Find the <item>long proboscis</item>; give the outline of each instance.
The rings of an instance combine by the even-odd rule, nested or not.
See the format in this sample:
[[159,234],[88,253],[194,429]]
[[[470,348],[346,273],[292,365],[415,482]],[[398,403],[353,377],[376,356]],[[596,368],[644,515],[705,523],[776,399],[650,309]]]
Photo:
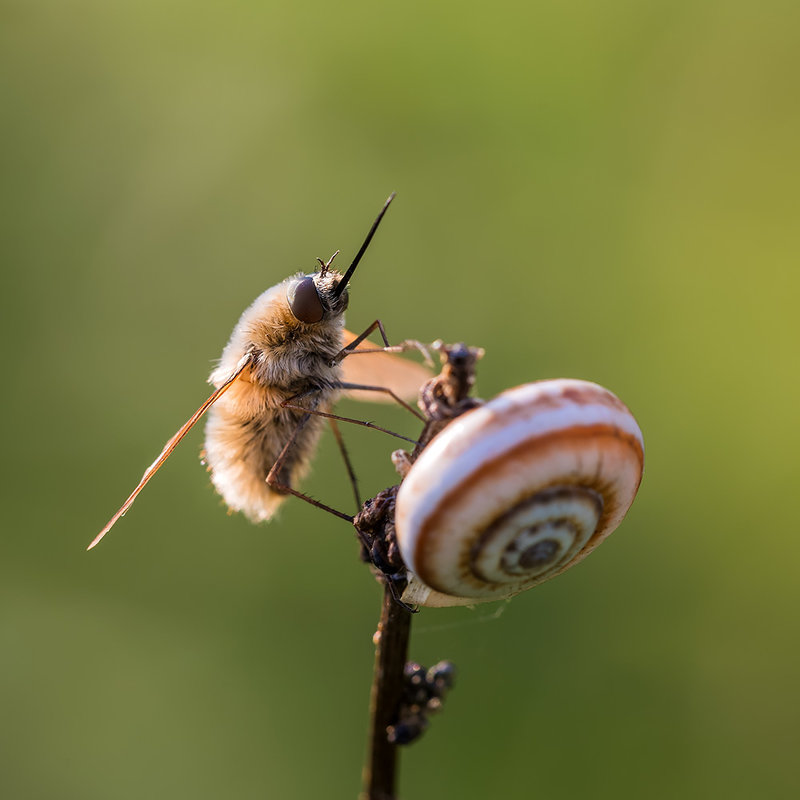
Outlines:
[[217,388],[195,412],[168,441],[159,455],[155,460],[145,471],[137,486],[131,494],[87,548],[88,551],[95,547],[128,510],[138,495],[166,460],[181,440],[221,395],[227,391],[250,363],[251,359],[248,354],[241,359],[234,372],[221,386]]
[[373,223],[361,247],[341,280],[334,291],[334,297],[338,297],[343,292],[371,241],[390,204],[396,195],[394,191],[388,198],[385,203],[379,214]]

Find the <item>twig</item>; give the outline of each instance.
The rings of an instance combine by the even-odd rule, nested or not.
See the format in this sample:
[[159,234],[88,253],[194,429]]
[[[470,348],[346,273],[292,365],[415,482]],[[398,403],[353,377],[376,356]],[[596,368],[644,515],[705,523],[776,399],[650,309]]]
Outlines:
[[[353,520],[362,549],[362,558],[382,574],[383,594],[381,617],[375,638],[376,650],[371,699],[371,725],[369,751],[363,774],[363,790],[359,800],[396,800],[395,791],[399,743],[407,743],[418,737],[427,725],[426,715],[440,707],[443,695],[452,684],[453,665],[443,661],[428,670],[426,686],[416,686],[412,704],[404,710],[413,712],[409,718],[400,719],[407,687],[406,664],[411,625],[412,609],[403,602],[401,595],[407,579],[406,567],[402,560],[394,529],[394,512],[398,486],[393,486],[367,501]],[[431,439],[456,417],[481,403],[468,397],[474,382],[475,364],[484,351],[463,344],[449,345],[438,342],[432,348],[439,351],[443,366],[440,374],[426,383],[420,391],[420,407],[425,412],[426,424],[412,454],[400,450],[393,454],[393,462],[403,476]],[[419,664],[410,664],[411,674],[424,669]]]
[[369,753],[364,770],[361,800],[396,800],[395,789],[398,753],[396,744],[389,743],[387,728],[395,723],[404,690],[404,668],[407,656],[412,614],[395,601],[388,584],[384,582],[383,600],[380,620],[376,634],[376,653],[370,706],[371,714],[371,725]]

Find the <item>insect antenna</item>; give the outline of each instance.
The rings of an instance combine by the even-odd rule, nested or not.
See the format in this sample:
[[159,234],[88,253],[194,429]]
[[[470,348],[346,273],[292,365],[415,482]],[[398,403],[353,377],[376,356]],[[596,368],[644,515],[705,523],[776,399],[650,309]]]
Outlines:
[[327,272],[336,256],[339,254],[340,250],[336,250],[327,262],[325,262],[319,258],[316,259],[321,266],[320,275],[324,276]]

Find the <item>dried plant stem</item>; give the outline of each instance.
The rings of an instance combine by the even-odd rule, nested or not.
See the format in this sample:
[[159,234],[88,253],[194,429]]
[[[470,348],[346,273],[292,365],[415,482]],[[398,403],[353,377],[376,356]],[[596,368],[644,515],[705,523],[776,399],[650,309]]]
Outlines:
[[371,726],[369,750],[363,773],[363,789],[360,800],[396,800],[395,788],[398,754],[396,745],[389,742],[387,735],[387,727],[396,722],[404,687],[404,668],[407,656],[412,614],[394,600],[387,584],[384,588],[381,616],[376,636],[376,651],[370,708],[371,716]]
[[[394,510],[398,486],[380,492],[375,498],[367,501],[353,521],[361,541],[364,560],[371,561],[383,575],[384,586],[382,610],[376,638],[376,653],[370,706],[371,722],[369,749],[363,773],[363,789],[359,800],[396,800],[397,745],[389,741],[387,728],[400,723],[401,705],[406,687],[405,673],[412,615],[394,596],[398,584],[390,584],[396,577],[405,575],[405,566],[399,556],[394,527]],[[431,439],[453,419],[481,403],[468,397],[474,381],[475,365],[484,352],[479,348],[470,348],[463,344],[447,345],[437,344],[443,364],[441,374],[427,382],[420,391],[419,407],[423,409],[427,422],[413,452],[400,461],[406,469],[398,469],[403,475]],[[452,665],[441,662],[440,682],[433,687],[438,702],[452,682]],[[422,723],[416,734],[424,730],[424,710],[420,709],[417,724]]]

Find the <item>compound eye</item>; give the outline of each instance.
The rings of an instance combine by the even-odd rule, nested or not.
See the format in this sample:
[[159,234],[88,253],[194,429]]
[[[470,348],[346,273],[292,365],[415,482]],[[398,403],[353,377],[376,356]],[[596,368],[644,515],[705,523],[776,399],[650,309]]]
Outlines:
[[287,298],[291,312],[298,321],[308,324],[319,322],[324,316],[324,307],[318,293],[312,277],[306,277],[292,283],[289,287],[287,293]]

